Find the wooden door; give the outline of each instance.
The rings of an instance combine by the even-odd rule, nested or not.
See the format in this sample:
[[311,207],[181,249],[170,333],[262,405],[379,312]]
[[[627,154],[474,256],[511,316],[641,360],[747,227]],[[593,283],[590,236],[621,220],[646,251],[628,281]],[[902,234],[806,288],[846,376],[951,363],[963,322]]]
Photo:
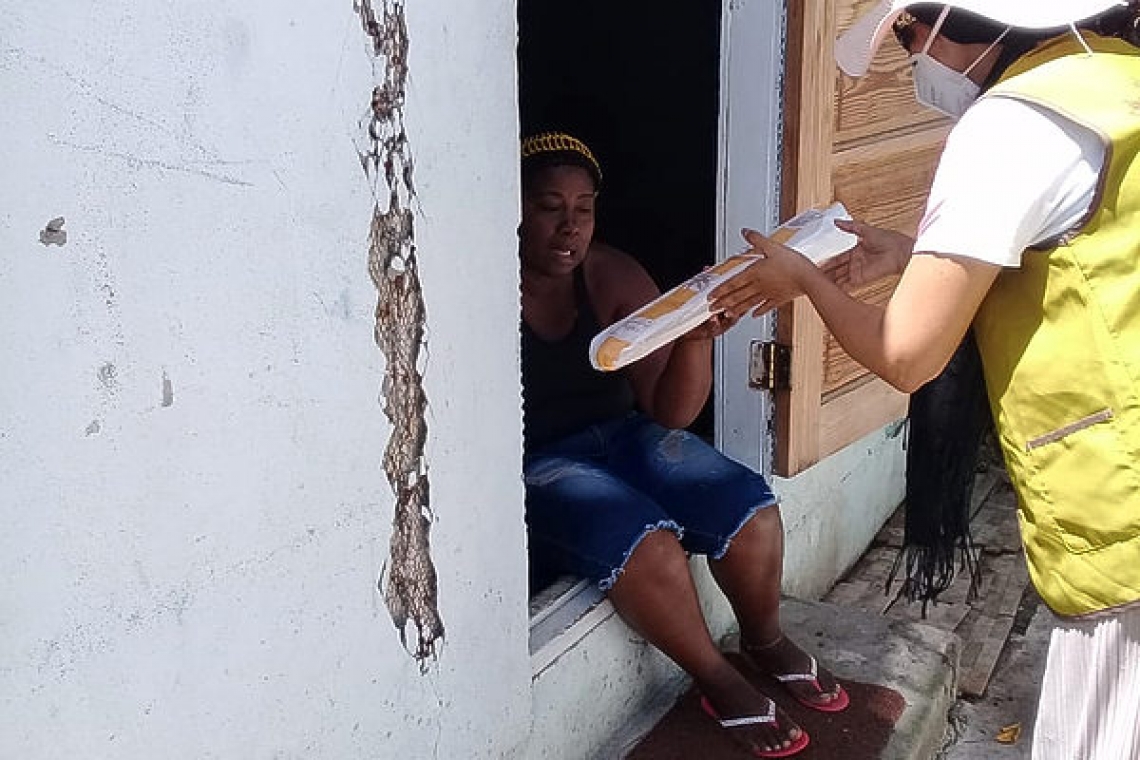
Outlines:
[[[834,39],[877,0],[789,0],[785,88],[785,140],[782,160],[781,219],[805,209],[841,200],[854,217],[913,235],[922,212],[939,153],[950,127],[949,121],[915,103],[910,70],[904,51],[888,37],[865,78],[853,79],[841,73],[833,60]],[[864,370],[842,351],[806,299],[799,299],[777,314],[777,341],[791,346],[790,389],[776,391],[776,431],[775,472],[785,476],[794,475],[857,439],[906,415],[907,397]],[[890,279],[862,288],[856,296],[882,303],[889,296],[895,281]]]

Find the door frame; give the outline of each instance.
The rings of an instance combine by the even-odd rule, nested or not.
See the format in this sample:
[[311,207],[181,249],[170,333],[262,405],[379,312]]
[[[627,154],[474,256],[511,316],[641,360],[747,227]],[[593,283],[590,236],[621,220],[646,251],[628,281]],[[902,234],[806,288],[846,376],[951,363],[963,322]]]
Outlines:
[[[720,96],[718,137],[717,260],[722,261],[746,248],[739,231],[745,226],[768,231],[776,226],[780,213],[782,107],[785,13],[784,4],[766,0],[723,0],[720,63]],[[776,322],[770,313],[758,319],[746,318],[724,336],[715,357],[715,443],[725,454],[768,475],[772,474],[773,440],[771,433],[773,409],[772,395],[749,386],[750,353],[753,342],[771,340]]]

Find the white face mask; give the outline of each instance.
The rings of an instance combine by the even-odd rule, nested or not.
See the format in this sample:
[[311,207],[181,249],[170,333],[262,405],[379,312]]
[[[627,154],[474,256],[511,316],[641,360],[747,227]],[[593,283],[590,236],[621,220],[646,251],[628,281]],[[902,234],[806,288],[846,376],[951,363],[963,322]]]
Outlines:
[[1008,32],[1008,28],[963,72],[956,71],[929,55],[928,51],[950,9],[947,5],[933,27],[921,52],[911,56],[916,99],[919,104],[937,111],[957,121],[980,95],[980,86],[968,77],[969,72],[995,47]]

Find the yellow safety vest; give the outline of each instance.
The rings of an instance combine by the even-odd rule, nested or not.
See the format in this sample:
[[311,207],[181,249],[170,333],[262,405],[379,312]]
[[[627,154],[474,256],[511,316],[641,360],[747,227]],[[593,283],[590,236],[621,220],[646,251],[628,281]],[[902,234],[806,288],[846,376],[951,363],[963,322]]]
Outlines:
[[1140,51],[1119,40],[1085,36],[1097,54],[1089,55],[1070,34],[1042,45],[1018,61],[985,97],[1013,97],[1047,108],[1089,129],[1102,138],[1108,151],[1090,216],[1053,249],[1025,251],[1020,268],[1002,270],[973,323],[984,365],[988,392],[1010,476],[1019,496],[1019,521],[1032,580],[1048,606],[1060,615],[1083,615],[1140,601],[1140,157]]

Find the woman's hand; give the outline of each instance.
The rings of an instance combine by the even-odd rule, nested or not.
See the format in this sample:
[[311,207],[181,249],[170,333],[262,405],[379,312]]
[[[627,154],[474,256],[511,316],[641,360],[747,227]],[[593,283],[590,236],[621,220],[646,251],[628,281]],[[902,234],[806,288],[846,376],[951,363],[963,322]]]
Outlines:
[[741,315],[723,311],[711,315],[707,320],[697,327],[676,339],[678,343],[694,341],[710,341],[723,334],[733,327],[739,320]]
[[912,251],[914,240],[905,234],[853,220],[838,220],[834,223],[839,229],[857,236],[859,241],[852,249],[824,263],[822,269],[836,284],[848,289],[858,287],[890,275],[899,274],[905,267]]
[[803,293],[801,278],[806,268],[814,269],[815,265],[808,259],[796,251],[752,230],[744,230],[742,234],[751,247],[746,253],[758,255],[759,259],[713,290],[710,295],[710,307],[734,315],[742,315],[751,309],[753,318],[780,306]]

